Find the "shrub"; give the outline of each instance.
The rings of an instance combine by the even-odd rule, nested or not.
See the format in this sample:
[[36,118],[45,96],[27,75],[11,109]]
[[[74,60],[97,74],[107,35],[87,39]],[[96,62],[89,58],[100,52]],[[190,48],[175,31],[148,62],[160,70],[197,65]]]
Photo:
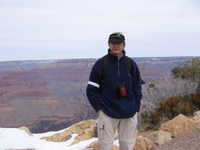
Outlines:
[[173,69],[172,70],[172,74],[173,74],[175,78],[188,79],[192,80],[190,81],[199,82],[200,80],[200,59],[198,58],[193,58],[193,59],[186,61],[183,65],[176,67]]
[[173,118],[179,114],[183,114],[188,116],[192,115],[195,111],[200,110],[200,93],[195,93],[197,94],[191,94],[183,96],[174,96],[160,102],[159,104],[154,110],[150,111],[143,112],[141,115],[143,124],[145,129],[157,129],[163,121],[169,120]]

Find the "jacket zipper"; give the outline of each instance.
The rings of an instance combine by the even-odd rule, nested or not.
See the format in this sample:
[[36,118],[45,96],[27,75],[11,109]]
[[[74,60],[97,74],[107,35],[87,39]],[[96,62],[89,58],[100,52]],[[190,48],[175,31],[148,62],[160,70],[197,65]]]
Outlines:
[[119,64],[119,56],[118,58],[118,76],[120,79],[120,75]]

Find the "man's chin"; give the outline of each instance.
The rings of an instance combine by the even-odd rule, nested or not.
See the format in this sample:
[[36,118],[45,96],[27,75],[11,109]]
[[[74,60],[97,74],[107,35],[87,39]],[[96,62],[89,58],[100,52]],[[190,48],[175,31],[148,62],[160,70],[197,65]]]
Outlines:
[[119,54],[121,52],[113,50],[112,53],[115,54]]

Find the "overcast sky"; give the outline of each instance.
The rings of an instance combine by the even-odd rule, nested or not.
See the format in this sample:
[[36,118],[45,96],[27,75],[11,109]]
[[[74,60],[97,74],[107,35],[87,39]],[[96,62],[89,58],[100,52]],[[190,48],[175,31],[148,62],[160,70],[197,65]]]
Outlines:
[[113,32],[119,31],[124,33],[126,37],[126,45],[125,49],[128,55],[132,57],[183,56],[200,56],[200,4],[199,0],[129,0],[122,1],[114,0],[75,0],[71,1],[67,0],[0,0],[0,61],[9,60],[45,59],[87,58],[97,58],[106,54],[108,46],[107,43],[108,35]]

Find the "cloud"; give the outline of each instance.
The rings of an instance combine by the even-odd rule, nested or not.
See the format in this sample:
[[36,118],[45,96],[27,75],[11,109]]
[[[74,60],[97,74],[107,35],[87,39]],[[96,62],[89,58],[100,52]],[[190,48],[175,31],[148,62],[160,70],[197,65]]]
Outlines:
[[[199,2],[196,0],[168,0],[164,1],[156,0],[142,0],[138,1],[134,0],[120,1],[114,0],[106,1],[104,0],[100,1],[88,0],[80,1],[76,0],[72,1],[60,0],[57,1],[53,0],[1,0],[0,3],[0,51],[3,51],[1,56],[3,60],[9,59],[22,59],[21,57],[13,55],[13,51],[23,54],[23,60],[31,56],[29,51],[34,51],[31,57],[34,59],[58,58],[95,57],[99,57],[105,53],[107,48],[107,36],[112,32],[121,31],[126,35],[127,41],[127,45],[126,49],[131,56],[161,56],[194,55],[200,55],[200,52],[196,50],[200,47],[199,41],[200,35],[200,21]],[[62,54],[56,53],[62,50]],[[41,54],[49,53],[47,56]],[[162,52],[164,49],[165,53]]]

